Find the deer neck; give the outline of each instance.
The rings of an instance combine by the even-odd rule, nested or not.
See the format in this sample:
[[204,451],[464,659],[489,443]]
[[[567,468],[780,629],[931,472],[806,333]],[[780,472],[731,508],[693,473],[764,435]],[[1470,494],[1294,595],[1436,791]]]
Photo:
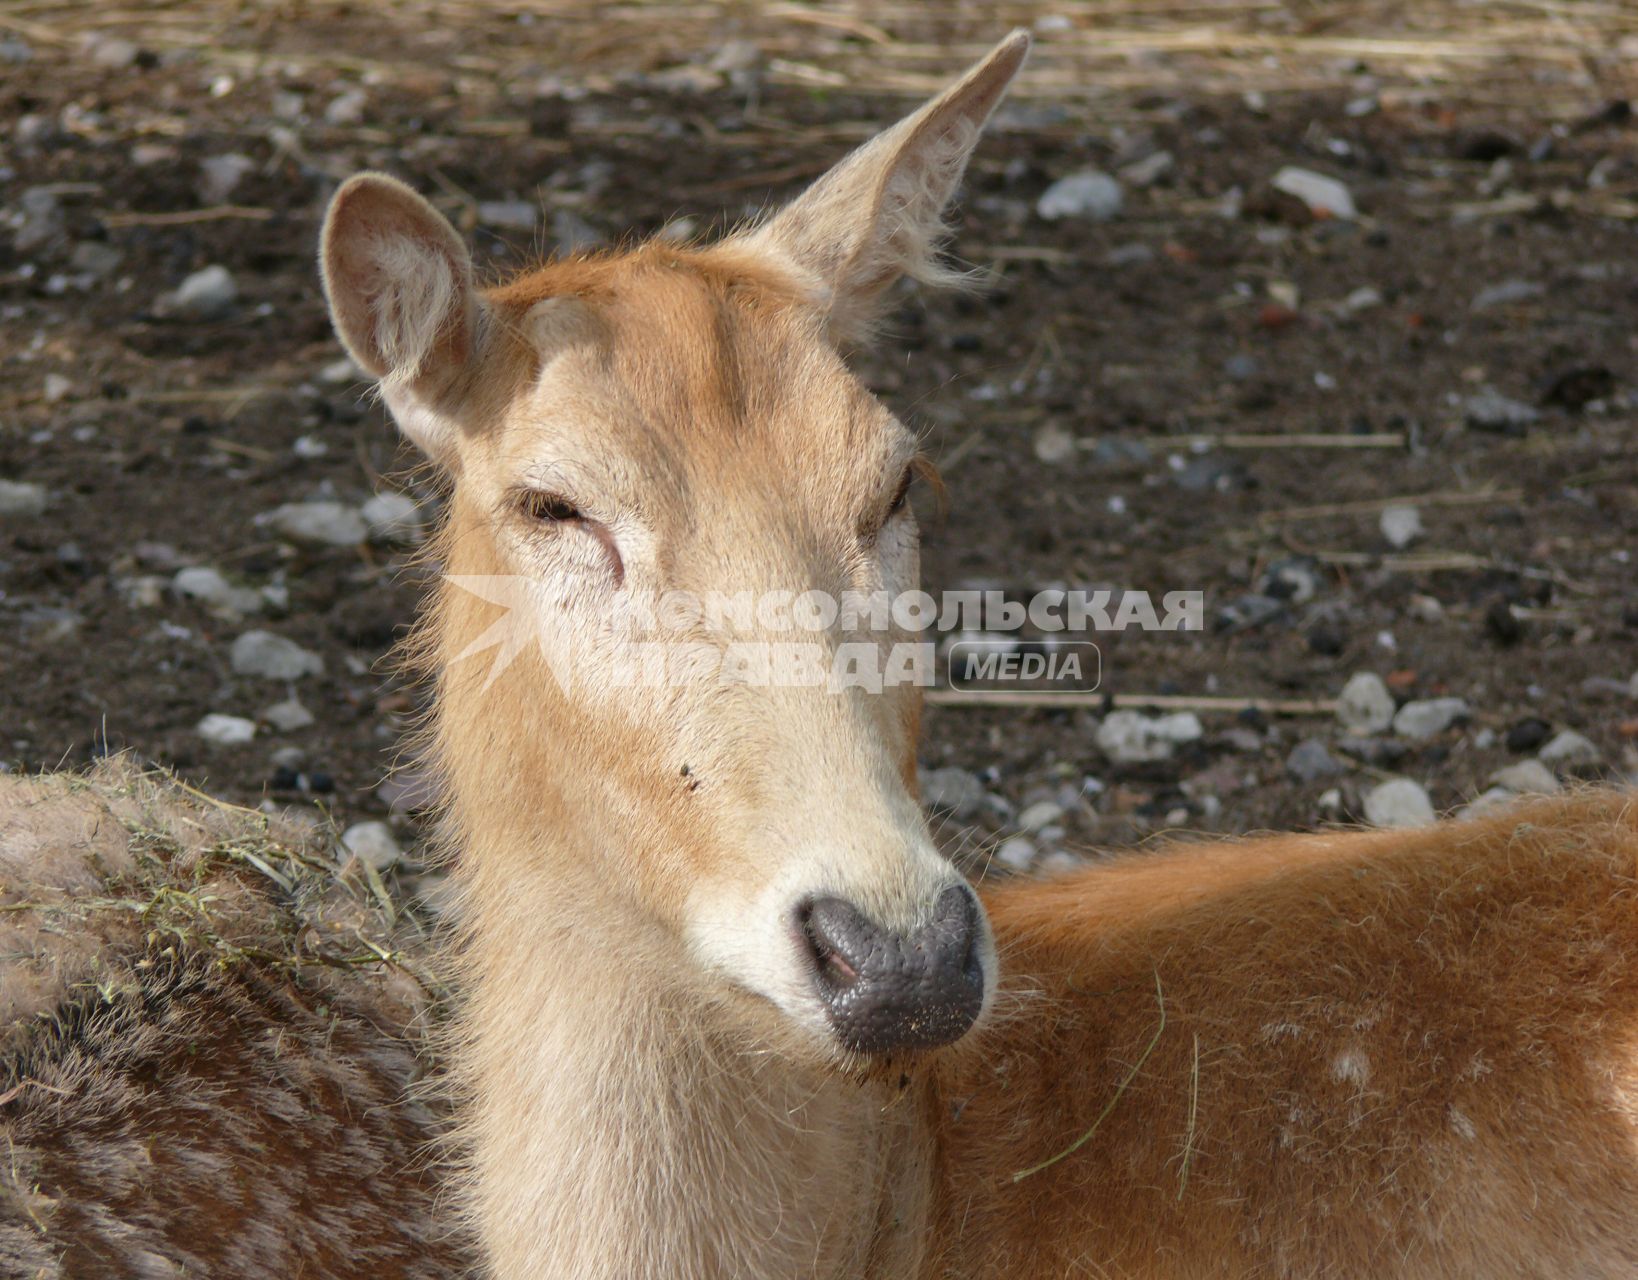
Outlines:
[[678,976],[684,971],[611,894],[598,901],[596,884],[531,886],[527,865],[598,866],[594,856],[518,857],[520,832],[466,831],[457,872],[466,981],[456,1066],[466,1099],[465,1127],[472,1166],[471,1211],[497,1280],[627,1277],[903,1277],[918,1273],[929,1214],[931,1167],[926,1088],[850,1079],[735,1036],[724,1011]]

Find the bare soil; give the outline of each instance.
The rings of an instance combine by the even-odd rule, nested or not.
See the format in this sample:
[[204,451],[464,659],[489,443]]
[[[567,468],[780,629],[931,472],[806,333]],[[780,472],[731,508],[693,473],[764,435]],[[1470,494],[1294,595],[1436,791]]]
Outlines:
[[[968,768],[1011,807],[1077,789],[1063,840],[1117,846],[1166,827],[1228,832],[1352,819],[1382,777],[1411,776],[1444,808],[1478,795],[1492,772],[1540,746],[1523,721],[1585,733],[1612,772],[1638,770],[1638,561],[1638,137],[1619,5],[1537,34],[1526,7],[1501,4],[1464,34],[1402,11],[1311,4],[1287,18],[1237,9],[1168,18],[1145,7],[1059,6],[1022,95],[1001,114],[972,168],[953,250],[997,275],[978,297],[905,293],[888,341],[857,358],[862,377],[925,435],[953,497],[925,539],[929,587],[999,587],[1023,596],[1049,584],[1205,592],[1206,631],[1102,636],[1106,693],[1331,700],[1356,670],[1384,675],[1399,698],[1464,697],[1470,718],[1424,743],[1384,736],[1363,759],[1343,754],[1335,716],[1203,713],[1204,735],[1163,762],[1115,764],[1093,742],[1099,709],[931,707],[924,761]],[[30,770],[128,749],[231,799],[313,807],[343,823],[390,813],[383,782],[416,699],[384,662],[429,572],[395,547],[299,548],[257,520],[281,504],[399,488],[438,501],[361,383],[323,377],[337,359],[313,269],[317,224],[333,184],[358,167],[387,168],[436,199],[501,275],[572,234],[646,235],[681,215],[731,221],[790,194],[1032,7],[813,7],[804,19],[744,6],[404,5],[160,5],[143,12],[37,3],[0,5],[0,333],[0,478],[44,486],[44,514],[0,517],[0,758]],[[315,725],[224,748],[194,729],[208,712],[254,717],[293,690],[231,673],[230,642],[248,627],[266,627],[322,655],[326,673],[294,684]],[[1092,166],[1115,174],[1164,150],[1173,160],[1151,186],[1126,173],[1124,211],[1111,221],[1042,220],[1035,202],[1055,179]],[[165,585],[185,565],[212,565],[246,586],[283,588],[288,602],[256,618],[225,618]],[[239,298],[219,319],[166,319],[156,302],[191,273],[216,263],[233,272]],[[1345,181],[1361,216],[1319,219],[1269,184],[1289,164]],[[1476,429],[1465,404],[1489,387],[1540,415],[1514,432]],[[1252,626],[1218,616],[1247,594],[1287,595],[1281,567],[1317,588]],[[1310,782],[1290,776],[1287,753],[1310,736],[1331,744],[1345,770]],[[1420,508],[1424,536],[1396,551],[1379,530],[1380,507],[1402,497]],[[203,190],[201,162],[231,152],[253,164],[225,197]],[[543,210],[539,230],[498,224],[485,202],[523,200]],[[49,190],[58,222],[30,233],[24,192]],[[1010,811],[993,805],[957,842],[1007,834]],[[1079,440],[1068,460],[1042,461],[1044,432]],[[1220,48],[1179,41],[1209,19],[1222,27]],[[1516,297],[1476,309],[1482,290],[1511,281]],[[1227,435],[1279,437],[1254,447],[1211,447]]]

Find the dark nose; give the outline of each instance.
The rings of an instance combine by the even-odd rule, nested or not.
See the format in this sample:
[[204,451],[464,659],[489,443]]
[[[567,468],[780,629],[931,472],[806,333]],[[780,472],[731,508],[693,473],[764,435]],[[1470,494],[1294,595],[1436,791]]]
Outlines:
[[940,893],[930,921],[906,936],[879,929],[849,902],[833,897],[817,899],[803,907],[798,917],[815,971],[817,986],[837,1036],[850,1049],[875,1055],[895,1050],[927,1049],[954,1042],[970,1029],[981,1010],[985,976],[977,953],[978,905],[970,889],[957,884]]

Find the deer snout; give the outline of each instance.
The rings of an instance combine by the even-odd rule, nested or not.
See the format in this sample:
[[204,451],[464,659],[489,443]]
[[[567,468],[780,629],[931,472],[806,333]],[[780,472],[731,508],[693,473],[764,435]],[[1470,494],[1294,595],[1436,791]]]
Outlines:
[[956,1041],[972,1027],[984,1005],[985,979],[981,955],[979,905],[969,887],[954,884],[939,894],[931,920],[909,934],[897,934],[878,927],[851,903],[833,896],[813,900],[799,909],[798,920],[819,993],[836,1036],[850,1049],[869,1054],[933,1048]]

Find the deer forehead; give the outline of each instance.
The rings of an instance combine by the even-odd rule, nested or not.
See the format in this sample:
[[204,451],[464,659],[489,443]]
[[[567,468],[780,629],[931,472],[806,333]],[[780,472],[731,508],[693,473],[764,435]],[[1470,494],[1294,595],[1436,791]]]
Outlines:
[[518,391],[499,413],[499,430],[477,433],[492,482],[547,487],[559,482],[656,519],[711,502],[721,519],[732,519],[735,500],[850,523],[877,500],[914,451],[914,437],[852,374],[825,336],[823,319],[786,279],[748,254],[681,251],[650,246],[621,256],[552,264],[485,293],[496,326],[514,336],[506,358],[525,367],[508,380]]

